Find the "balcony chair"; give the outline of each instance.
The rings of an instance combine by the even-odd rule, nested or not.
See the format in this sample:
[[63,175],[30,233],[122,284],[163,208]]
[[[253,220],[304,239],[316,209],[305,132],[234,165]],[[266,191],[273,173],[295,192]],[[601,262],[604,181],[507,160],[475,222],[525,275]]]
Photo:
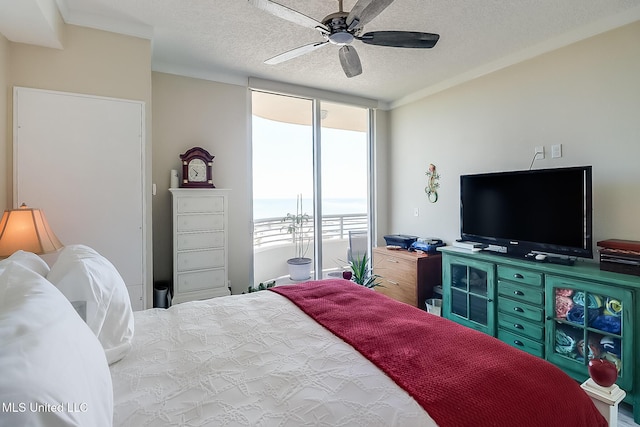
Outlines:
[[349,263],[356,259],[362,259],[363,255],[368,254],[368,240],[367,231],[349,231],[349,246],[347,252],[347,259]]

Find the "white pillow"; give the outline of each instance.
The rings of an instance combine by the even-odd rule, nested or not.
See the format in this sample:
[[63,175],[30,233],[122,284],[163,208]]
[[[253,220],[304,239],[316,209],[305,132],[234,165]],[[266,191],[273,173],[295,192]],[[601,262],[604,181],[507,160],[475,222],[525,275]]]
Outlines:
[[0,424],[8,426],[111,426],[113,417],[113,391],[110,373],[104,353],[97,339],[86,325],[77,315],[65,297],[46,279],[16,262],[8,264],[0,276],[0,364],[2,372],[0,376],[0,401],[3,405],[0,417]]
[[122,278],[112,263],[92,249],[83,245],[69,245],[62,250],[56,262],[52,267],[47,277],[78,309],[77,305],[86,302],[86,323],[98,338],[104,349],[109,364],[116,362],[125,356],[130,349],[134,331],[134,320],[127,288]]
[[10,262],[16,262],[44,277],[46,277],[50,270],[48,264],[40,257],[34,253],[18,250],[9,257],[4,260],[0,261],[0,273]]

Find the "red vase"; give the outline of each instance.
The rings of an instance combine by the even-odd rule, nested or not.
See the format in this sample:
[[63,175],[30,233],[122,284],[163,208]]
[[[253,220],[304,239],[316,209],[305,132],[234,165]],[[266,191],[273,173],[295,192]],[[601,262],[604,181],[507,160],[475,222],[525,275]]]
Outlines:
[[597,384],[603,387],[608,387],[614,384],[618,376],[618,372],[615,364],[605,359],[593,359],[589,361],[588,367],[589,375]]

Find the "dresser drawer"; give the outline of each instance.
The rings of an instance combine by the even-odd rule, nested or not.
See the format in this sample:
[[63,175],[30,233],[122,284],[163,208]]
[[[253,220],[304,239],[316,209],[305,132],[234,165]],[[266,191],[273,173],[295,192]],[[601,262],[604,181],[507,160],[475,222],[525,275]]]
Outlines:
[[502,329],[498,329],[498,339],[516,348],[518,348],[537,357],[544,358],[544,346],[543,344],[527,338],[518,335]]
[[527,302],[538,305],[543,305],[544,299],[544,293],[542,288],[536,288],[515,283],[508,281],[498,280],[498,291],[499,295],[503,295],[518,300]]
[[392,256],[375,256],[374,261],[374,269],[376,273],[384,279],[390,280],[393,282],[404,282],[412,284],[415,284],[417,272],[416,271],[416,262]]
[[197,214],[195,215],[178,215],[176,220],[177,222],[177,232],[203,231],[204,230],[220,230],[224,229],[224,214]]
[[177,265],[176,267],[178,272],[182,272],[186,271],[222,267],[225,265],[225,253],[224,249],[213,249],[209,250],[193,251],[177,252]]
[[543,284],[543,277],[542,273],[535,272],[520,268],[501,265],[498,265],[497,268],[498,279],[503,279],[519,283],[527,284],[533,286],[537,286],[541,287]]
[[393,299],[413,306],[417,306],[417,291],[415,283],[410,283],[394,281],[393,279],[384,278],[379,280],[382,286],[374,288],[379,292]]
[[217,232],[209,232],[191,233],[177,234],[176,237],[177,250],[180,251],[185,250],[196,249],[215,248],[224,247],[224,232],[221,231]]
[[544,340],[544,326],[540,323],[532,323],[520,318],[502,313],[498,314],[498,321],[499,327],[513,333],[527,337],[535,340],[542,341]]
[[213,270],[209,270],[185,273],[179,273],[177,276],[177,292],[190,292],[208,290],[225,287],[227,286],[226,279],[226,273],[225,269],[215,269]]
[[224,197],[220,196],[208,197],[186,196],[180,196],[177,201],[177,214],[188,213],[200,213],[223,212],[224,208]]
[[538,322],[542,322],[544,317],[544,311],[542,307],[529,305],[529,304],[499,296],[498,301],[498,311],[507,314],[509,314],[527,319]]

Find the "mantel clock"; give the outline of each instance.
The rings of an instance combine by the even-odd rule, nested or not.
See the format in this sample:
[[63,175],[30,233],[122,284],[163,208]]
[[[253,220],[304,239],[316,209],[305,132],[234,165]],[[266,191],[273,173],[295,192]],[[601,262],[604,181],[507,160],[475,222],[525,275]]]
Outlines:
[[195,147],[188,150],[179,156],[182,161],[182,175],[181,188],[214,188],[212,177],[212,162],[215,156],[211,156],[208,151],[200,147]]

